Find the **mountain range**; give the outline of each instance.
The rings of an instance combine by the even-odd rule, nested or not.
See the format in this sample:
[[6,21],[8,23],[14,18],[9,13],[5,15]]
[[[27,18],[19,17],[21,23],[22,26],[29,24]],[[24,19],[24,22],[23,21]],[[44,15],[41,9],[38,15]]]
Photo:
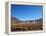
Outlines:
[[[28,22],[28,20],[26,21],[22,21],[15,17],[11,17],[11,21],[14,22]],[[41,17],[40,19],[34,20],[29,20],[29,22],[34,22],[32,21],[39,22],[43,22],[43,19]]]

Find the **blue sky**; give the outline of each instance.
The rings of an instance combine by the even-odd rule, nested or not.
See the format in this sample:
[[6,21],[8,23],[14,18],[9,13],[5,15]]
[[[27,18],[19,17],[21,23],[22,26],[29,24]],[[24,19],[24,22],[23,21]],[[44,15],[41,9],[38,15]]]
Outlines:
[[16,17],[21,20],[36,20],[42,18],[43,7],[39,5],[22,5],[12,4],[11,7],[11,11],[12,17]]

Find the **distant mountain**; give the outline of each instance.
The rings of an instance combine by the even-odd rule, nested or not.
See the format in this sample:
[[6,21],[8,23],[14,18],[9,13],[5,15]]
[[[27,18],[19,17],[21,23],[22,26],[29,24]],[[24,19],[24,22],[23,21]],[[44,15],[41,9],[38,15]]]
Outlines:
[[[34,22],[35,21],[36,22],[43,23],[43,19],[41,17],[40,19],[34,20],[29,20],[29,23],[30,22]],[[28,22],[28,20],[26,21],[24,22]]]
[[15,17],[11,17],[11,20],[14,21],[19,21],[19,19]]
[[41,18],[37,20],[34,21],[38,22],[42,22],[44,20]]

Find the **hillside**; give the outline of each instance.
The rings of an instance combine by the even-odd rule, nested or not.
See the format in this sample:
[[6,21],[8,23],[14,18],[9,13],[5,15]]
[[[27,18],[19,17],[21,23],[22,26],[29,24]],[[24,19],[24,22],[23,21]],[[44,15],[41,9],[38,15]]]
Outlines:
[[[29,20],[29,24],[28,21],[22,21],[17,18],[13,17],[12,18],[11,29],[11,31],[27,31],[38,30],[43,30],[43,24],[42,19],[35,20],[31,21],[33,20]],[[38,23],[33,23],[33,21],[37,22]]]

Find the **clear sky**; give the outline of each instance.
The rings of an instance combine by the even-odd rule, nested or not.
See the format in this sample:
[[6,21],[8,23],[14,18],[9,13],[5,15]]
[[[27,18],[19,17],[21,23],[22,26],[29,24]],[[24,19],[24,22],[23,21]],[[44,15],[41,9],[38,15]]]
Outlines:
[[43,7],[39,5],[22,5],[12,4],[11,7],[11,11],[12,17],[16,17],[21,20],[36,20],[42,18]]

